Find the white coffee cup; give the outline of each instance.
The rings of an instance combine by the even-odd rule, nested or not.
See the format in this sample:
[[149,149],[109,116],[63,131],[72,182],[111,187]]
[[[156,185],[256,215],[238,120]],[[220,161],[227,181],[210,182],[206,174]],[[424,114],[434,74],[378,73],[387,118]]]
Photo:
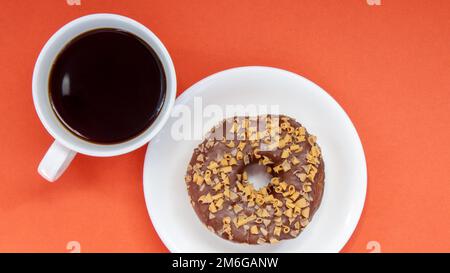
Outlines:
[[[168,119],[176,97],[176,75],[170,55],[156,35],[143,25],[129,18],[113,14],[93,14],[82,17],[70,22],[57,31],[47,42],[41,51],[35,65],[32,82],[32,91],[35,108],[40,119],[46,129],[55,140],[39,164],[38,171],[45,179],[52,182],[58,179],[68,166],[77,153],[101,157],[114,156],[130,152],[144,145],[159,132]],[[97,144],[86,141],[76,136],[64,127],[58,119],[51,106],[48,87],[50,69],[55,59],[66,44],[79,35],[88,31],[101,28],[112,28],[127,31],[139,37],[155,51],[161,62],[165,73],[166,83],[166,90],[164,103],[159,114],[150,127],[136,137],[121,143],[108,145]]]

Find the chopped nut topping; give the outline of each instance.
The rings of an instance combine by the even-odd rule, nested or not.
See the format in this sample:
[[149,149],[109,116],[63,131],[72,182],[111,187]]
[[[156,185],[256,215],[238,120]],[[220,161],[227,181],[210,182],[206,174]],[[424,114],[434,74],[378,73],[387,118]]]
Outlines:
[[295,191],[296,189],[294,185],[289,185],[288,188],[289,195],[292,195]]
[[254,226],[251,226],[250,231],[251,234],[255,234],[255,235],[259,233],[258,227],[256,225],[252,225]]
[[300,221],[300,225],[303,227],[305,227],[309,224],[309,220],[304,218],[305,219],[301,219]]
[[282,187],[280,186],[278,186],[274,188],[274,191],[277,193],[282,193],[283,191]]
[[219,163],[218,165],[217,162],[216,162],[212,160],[213,161],[210,161],[208,166],[207,168],[211,170],[215,169],[219,167]]
[[282,166],[280,165],[276,165],[278,166],[273,167],[273,170],[277,173],[278,173],[282,170],[283,170]]
[[226,216],[226,217],[223,218],[223,224],[230,224],[231,222],[231,217]]
[[220,163],[221,166],[228,166],[228,160],[224,158],[224,159],[221,160]]
[[214,200],[219,200],[217,199],[223,198],[223,193],[219,193],[211,197],[213,201]]
[[193,183],[194,181],[197,185],[201,185],[204,182],[204,178],[201,176],[196,172],[195,172],[193,176]]
[[281,235],[281,231],[282,231],[281,227],[276,226],[274,229],[273,233],[275,234],[273,235],[280,236]]
[[296,144],[293,144],[290,146],[290,150],[293,152],[297,153],[302,151],[303,149],[300,145]]
[[277,216],[281,216],[283,212],[277,207],[275,209],[274,215]]
[[295,206],[300,208],[304,208],[308,206],[309,205],[306,199],[304,198],[300,198],[297,202],[296,200]]
[[311,164],[318,165],[320,162],[318,158],[313,156],[311,153],[308,153],[306,156],[307,162]]
[[261,208],[256,211],[256,215],[263,218],[271,216],[270,215],[267,211],[267,210],[263,208]]
[[301,180],[299,181],[304,182],[306,180],[307,176],[305,173],[297,173],[296,176]]
[[241,151],[243,151],[244,147],[245,149],[246,143],[247,142],[243,142],[241,141],[238,146],[238,149]]
[[232,171],[232,167],[230,166],[225,166],[227,167],[223,167],[222,166],[221,171],[225,173],[230,173]]
[[292,208],[290,208],[284,211],[284,215],[285,215],[290,218],[291,217],[293,216],[293,212]]
[[308,138],[308,141],[310,145],[314,145],[316,142],[316,137],[314,135],[310,135]]
[[238,229],[239,227],[251,222],[255,220],[256,219],[256,215],[252,215],[247,217],[248,216],[242,215],[240,216],[238,216],[237,223],[237,225]]
[[290,163],[286,160],[284,160],[281,166],[284,172],[286,172],[290,170],[291,168],[291,167]]
[[253,190],[252,185],[250,184],[246,186],[245,185],[243,192],[244,192],[246,196],[250,196],[252,194]]
[[306,164],[308,165],[302,165],[302,169],[307,173],[309,173],[312,165],[310,164]]
[[225,185],[229,185],[229,178],[227,174],[223,172],[220,174],[223,184]]
[[204,162],[204,155],[203,154],[199,154],[197,157],[197,161],[202,162]]
[[290,209],[293,209],[295,206],[294,202],[290,199],[287,199],[285,205],[286,203],[286,207]]
[[204,179],[206,183],[210,183],[211,181],[211,172],[210,170],[206,170],[204,175]]
[[208,208],[211,213],[216,213],[217,211],[217,209],[215,205],[213,204],[215,203],[210,203],[209,208]]
[[300,136],[295,136],[295,142],[300,143],[300,142],[304,142],[306,140],[304,135]]
[[247,165],[250,163],[250,159],[248,155],[246,155],[248,154],[244,155],[243,161],[244,159],[244,164]]
[[262,156],[259,154],[260,150],[259,148],[255,148],[253,152],[254,155],[256,159],[258,159]]
[[293,156],[291,158],[291,162],[293,165],[297,165],[301,162],[300,161],[297,157]]
[[225,199],[221,198],[217,200],[215,204],[215,205],[218,209],[222,209],[223,207],[224,200]]
[[210,193],[205,194],[207,195],[203,195],[199,197],[198,201],[202,204],[208,204],[212,202],[213,200],[210,194]]
[[301,135],[305,135],[306,133],[306,129],[303,127],[297,127],[295,130],[295,134],[300,136]]
[[277,199],[276,200],[274,197],[273,202],[272,204],[276,207],[281,207],[283,206],[283,202],[281,200]]
[[291,198],[292,201],[296,201],[300,195],[300,193],[296,191],[296,192],[293,193],[290,198]]
[[258,196],[255,201],[256,201],[256,204],[260,206],[262,206],[265,202],[263,197],[262,196]]
[[233,140],[229,140],[231,141],[227,144],[225,145],[230,148],[236,147],[235,146],[235,144]]
[[266,187],[262,187],[264,188],[260,188],[260,190],[258,192],[264,196],[268,194],[267,189]]
[[274,163],[266,156],[263,156],[262,162],[261,160],[262,165],[266,165]]
[[229,161],[229,165],[234,166],[232,165],[237,165],[237,160],[235,158],[231,158]]
[[270,243],[273,244],[274,244],[279,242],[280,241],[275,238],[270,238]]
[[280,180],[281,179],[277,177],[273,177],[271,180],[271,183],[274,185],[279,185]]
[[231,133],[236,133],[239,129],[239,125],[235,122],[234,121],[230,130]]
[[309,218],[310,208],[308,207],[304,209],[303,209],[301,213],[303,217],[308,218]]
[[192,181],[192,177],[190,175],[186,175],[185,178],[185,182],[188,183]]
[[247,181],[248,179],[248,174],[245,170],[242,174],[242,177],[244,181]]
[[315,146],[312,146],[310,151],[311,155],[315,156],[313,157],[318,157],[320,154],[320,150],[318,146],[317,145],[313,145]]
[[234,201],[235,200],[239,197],[238,196],[235,192],[231,191],[230,192],[230,199]]
[[217,184],[212,188],[216,191],[218,191],[222,189],[223,185],[223,183],[219,183]]
[[291,142],[292,142],[292,136],[290,134],[286,134],[283,139],[283,141],[287,144]]
[[238,160],[242,160],[244,156],[243,152],[239,151],[238,151],[236,155],[236,159]]
[[312,191],[312,190],[311,186],[307,185],[303,185],[303,191],[307,193]]
[[260,231],[263,236],[267,236],[268,232],[266,229],[261,227],[260,230]]
[[266,242],[267,241],[263,238],[258,238],[257,243],[257,244],[262,245],[260,244],[265,244]]
[[243,210],[243,209],[240,205],[236,204],[233,206],[233,210],[236,214]]
[[285,149],[282,151],[281,158],[285,159],[289,157],[290,153],[290,150],[289,149]]

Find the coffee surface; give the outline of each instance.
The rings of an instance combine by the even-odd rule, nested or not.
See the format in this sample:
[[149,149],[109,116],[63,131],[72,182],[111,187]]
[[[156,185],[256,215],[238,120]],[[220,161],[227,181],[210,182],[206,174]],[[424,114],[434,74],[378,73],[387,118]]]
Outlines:
[[106,144],[120,143],[136,137],[150,126],[160,112],[164,101],[166,85],[164,72],[161,64],[155,53],[144,41],[130,33],[114,29],[96,29],[80,35],[69,43],[65,47],[57,57],[52,67],[49,80],[50,99],[54,112],[67,129],[82,139],[95,143]]

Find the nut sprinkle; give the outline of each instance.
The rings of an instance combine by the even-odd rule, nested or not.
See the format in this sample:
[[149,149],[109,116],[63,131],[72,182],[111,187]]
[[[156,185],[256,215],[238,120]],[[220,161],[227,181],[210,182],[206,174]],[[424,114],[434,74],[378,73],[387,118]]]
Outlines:
[[[287,116],[268,115],[253,117],[235,117],[224,120],[217,126],[212,128],[202,143],[195,149],[187,169],[185,180],[193,208],[200,219],[209,229],[222,238],[235,242],[253,244],[277,243],[282,240],[295,238],[308,225],[321,202],[324,186],[324,166],[321,151],[316,141],[316,137],[310,134],[295,120]],[[265,187],[256,189],[248,178],[246,167],[252,164],[263,165],[272,178]]]

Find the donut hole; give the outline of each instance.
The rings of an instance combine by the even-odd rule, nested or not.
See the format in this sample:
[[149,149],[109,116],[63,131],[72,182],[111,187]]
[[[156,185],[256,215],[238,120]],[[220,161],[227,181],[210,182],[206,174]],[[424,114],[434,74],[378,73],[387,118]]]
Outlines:
[[255,163],[253,163],[247,166],[246,166],[245,170],[247,173],[248,177],[248,181],[253,185],[256,190],[260,190],[259,189],[267,186],[270,182],[273,176],[266,172],[266,166]]

